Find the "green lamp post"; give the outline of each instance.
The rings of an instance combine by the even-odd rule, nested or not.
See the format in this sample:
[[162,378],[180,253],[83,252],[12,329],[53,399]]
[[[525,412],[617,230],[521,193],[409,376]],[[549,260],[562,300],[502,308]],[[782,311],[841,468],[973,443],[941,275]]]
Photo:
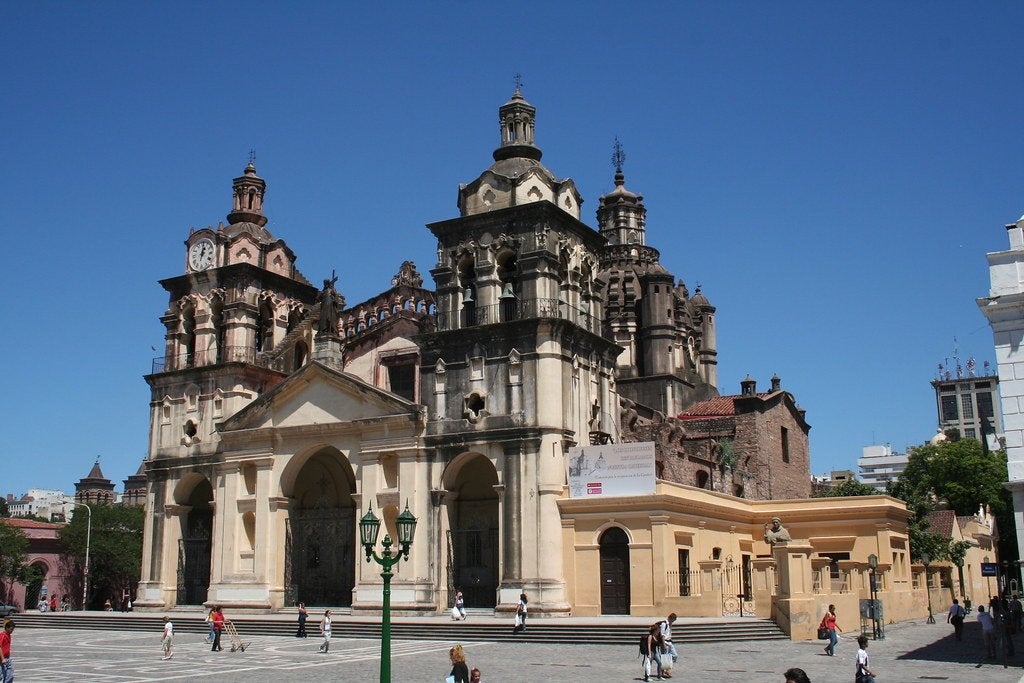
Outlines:
[[392,541],[387,533],[382,541],[383,551],[379,556],[374,550],[382,521],[372,511],[372,504],[359,522],[361,542],[366,553],[367,563],[372,559],[382,567],[383,591],[382,614],[380,683],[391,683],[391,653],[390,584],[393,573],[391,568],[403,558],[408,559],[409,550],[413,540],[417,520],[409,510],[407,502],[406,509],[396,519],[396,526],[400,548],[393,556],[391,551]]

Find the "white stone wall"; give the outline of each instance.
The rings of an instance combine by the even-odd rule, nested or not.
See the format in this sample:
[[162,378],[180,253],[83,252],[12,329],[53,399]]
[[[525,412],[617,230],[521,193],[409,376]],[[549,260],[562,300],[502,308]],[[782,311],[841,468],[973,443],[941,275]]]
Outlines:
[[1014,514],[1018,546],[1024,548],[1024,344],[1024,230],[1024,215],[1017,222],[1006,226],[1010,247],[1007,251],[988,253],[991,286],[989,296],[976,301],[993,329],[996,360],[998,368],[1003,426],[1008,463],[1008,488],[1013,492]]

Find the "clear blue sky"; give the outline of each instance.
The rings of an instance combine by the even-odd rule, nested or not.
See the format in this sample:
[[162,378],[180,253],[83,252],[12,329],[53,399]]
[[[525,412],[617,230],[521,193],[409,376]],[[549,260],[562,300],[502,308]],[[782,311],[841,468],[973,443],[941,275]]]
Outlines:
[[300,270],[315,282],[336,268],[340,290],[352,304],[386,288],[403,259],[413,259],[426,277],[437,257],[426,223],[456,216],[456,189],[486,168],[499,141],[496,111],[522,73],[525,97],[538,108],[537,139],[547,166],[560,177],[573,177],[585,199],[584,220],[593,226],[598,196],[614,187],[610,156],[615,135],[625,147],[627,186],[647,199],[649,243],[661,250],[664,265],[717,305],[721,392],[736,393],[748,372],[764,387],[774,372],[808,412],[814,472],[853,466],[864,445],[889,442],[897,449],[929,439],[937,426],[930,380],[958,341],[962,359],[994,360],[991,332],[973,300],[989,291],[985,253],[1007,247],[1004,225],[1024,214],[1022,2],[310,3],[9,2],[0,4],[0,219],[7,249],[3,260],[0,413],[8,424],[0,450],[0,493],[45,486],[70,489],[100,455],[103,472],[117,483],[135,471],[147,448],[149,393],[143,378],[162,343],[166,294],[156,281],[184,272],[184,241],[190,228],[217,224],[230,209],[230,187],[255,147],[259,173],[268,181],[269,228],[296,251]]

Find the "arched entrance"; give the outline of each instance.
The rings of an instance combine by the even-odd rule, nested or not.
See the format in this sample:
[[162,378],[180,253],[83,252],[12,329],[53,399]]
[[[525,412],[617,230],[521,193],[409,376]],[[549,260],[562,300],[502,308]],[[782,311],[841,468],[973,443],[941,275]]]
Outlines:
[[30,565],[32,570],[32,578],[26,587],[24,603],[24,611],[28,611],[37,607],[42,596],[42,589],[46,582],[48,572],[48,568],[43,562],[35,562]]
[[602,533],[599,541],[601,594],[601,614],[630,614],[629,538],[621,527],[611,527]]
[[285,605],[305,604],[322,606],[351,606],[355,577],[355,532],[356,510],[352,495],[355,491],[355,477],[350,465],[341,454],[332,449],[325,449],[308,458],[297,474],[292,497],[295,502],[290,512],[286,534]]
[[179,542],[177,589],[177,605],[201,605],[206,601],[210,581],[213,517],[213,510],[210,505],[213,498],[212,486],[207,478],[201,477],[194,486],[185,504],[191,508],[182,521],[182,536]]
[[457,494],[453,503],[449,505],[448,560],[448,591],[452,596],[457,589],[463,592],[466,605],[470,607],[496,607],[499,578],[498,563],[498,497],[494,487],[498,483],[497,474],[491,462],[481,455],[475,455],[461,464],[453,481],[447,488]]

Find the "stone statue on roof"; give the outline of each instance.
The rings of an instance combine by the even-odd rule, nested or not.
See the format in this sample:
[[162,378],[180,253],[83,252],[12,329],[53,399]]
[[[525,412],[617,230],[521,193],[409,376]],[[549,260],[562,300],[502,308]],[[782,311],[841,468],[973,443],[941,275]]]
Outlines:
[[787,529],[782,524],[780,518],[773,517],[770,524],[765,524],[764,539],[767,543],[774,545],[779,542],[790,541],[792,540],[791,536]]
[[337,336],[339,309],[337,298],[337,293],[334,286],[338,279],[332,269],[332,279],[325,279],[319,298],[320,310],[319,319],[317,325],[317,335]]

